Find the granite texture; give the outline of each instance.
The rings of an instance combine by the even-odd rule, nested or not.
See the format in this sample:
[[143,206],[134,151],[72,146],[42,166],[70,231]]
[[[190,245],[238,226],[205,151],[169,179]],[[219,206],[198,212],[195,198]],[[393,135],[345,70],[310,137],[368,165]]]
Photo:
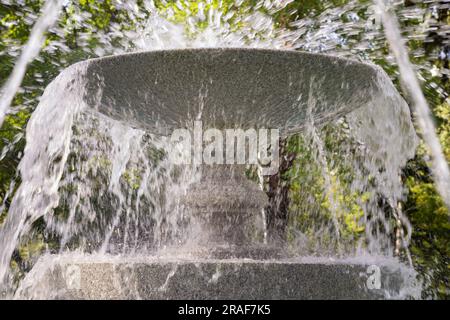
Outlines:
[[330,56],[283,50],[215,48],[211,49],[189,49],[165,50],[119,55],[81,62],[87,69],[86,78],[88,104],[106,116],[125,121],[130,125],[163,135],[170,134],[172,129],[188,127],[193,120],[202,119],[204,127],[229,128],[276,128],[287,134],[301,130],[305,123],[309,119],[308,110],[310,110],[315,122],[320,123],[333,119],[365,104],[380,92],[378,79],[385,74],[377,67],[355,61]]
[[397,293],[405,284],[398,270],[381,266],[381,288],[368,290],[366,282],[369,275],[366,265],[350,264],[277,262],[248,260],[185,261],[133,262],[127,260],[119,262],[92,262],[58,263],[48,268],[40,279],[33,278],[34,287],[30,290],[23,290],[21,298],[33,298],[30,294],[41,293],[34,298],[71,299],[384,299],[387,287],[391,295]]

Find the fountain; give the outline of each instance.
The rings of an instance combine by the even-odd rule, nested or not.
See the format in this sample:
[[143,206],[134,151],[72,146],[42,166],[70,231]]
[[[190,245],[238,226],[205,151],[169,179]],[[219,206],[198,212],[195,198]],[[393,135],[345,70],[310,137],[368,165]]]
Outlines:
[[[372,103],[381,97],[386,98],[386,83],[392,85],[386,74],[379,68],[360,62],[323,55],[279,50],[218,48],[157,51],[128,54],[84,61],[65,70],[47,90],[62,90],[58,95],[63,99],[79,98],[94,112],[156,135],[167,136],[177,129],[190,129],[193,120],[200,120],[204,128],[227,129],[278,129],[283,138],[312,126],[319,126]],[[259,243],[250,236],[247,228],[256,224],[255,218],[267,205],[267,196],[257,185],[246,178],[242,164],[202,164],[200,179],[188,187],[186,194],[178,195],[184,210],[200,224],[201,242],[193,246],[179,248],[167,256],[160,255],[133,257],[92,257],[67,254],[44,256],[27,276],[16,293],[17,297],[75,298],[212,299],[288,299],[317,298],[338,299],[383,298],[402,295],[413,277],[412,270],[387,259],[371,263],[369,258],[364,261],[302,258],[295,257],[279,245]],[[400,103],[401,111],[408,113],[406,104],[394,90],[395,95],[392,99]],[[408,116],[406,127],[412,129]]]

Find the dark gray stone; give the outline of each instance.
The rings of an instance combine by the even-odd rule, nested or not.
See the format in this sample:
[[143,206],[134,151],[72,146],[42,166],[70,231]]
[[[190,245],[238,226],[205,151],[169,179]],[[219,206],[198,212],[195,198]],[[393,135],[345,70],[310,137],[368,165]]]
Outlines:
[[[232,244],[238,246],[251,245],[249,234],[256,224],[254,220],[256,216],[261,214],[261,212],[267,204],[267,196],[257,184],[246,178],[245,173],[245,166],[216,165],[212,166],[204,165],[200,181],[193,183],[182,198],[181,201],[187,213],[193,217],[203,234],[202,242],[215,246]],[[218,252],[215,250],[208,250],[208,255],[212,252]],[[225,251],[221,250],[220,257]]]
[[283,261],[228,260],[178,261],[147,261],[100,262],[73,262],[57,263],[47,268],[41,279],[31,274],[33,287],[20,290],[21,298],[91,299],[382,299],[399,295],[402,289],[409,285],[400,267],[380,266],[381,274],[381,289],[367,289],[367,278],[372,273],[367,273],[367,265],[336,263],[307,263]]

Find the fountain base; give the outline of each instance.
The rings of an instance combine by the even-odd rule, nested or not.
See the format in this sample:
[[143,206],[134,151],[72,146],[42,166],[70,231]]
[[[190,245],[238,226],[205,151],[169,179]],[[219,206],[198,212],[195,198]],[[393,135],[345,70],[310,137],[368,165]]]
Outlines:
[[57,299],[212,299],[370,299],[403,298],[409,297],[406,288],[411,288],[413,273],[406,267],[397,263],[376,264],[380,269],[380,289],[373,288],[368,282],[375,272],[369,268],[369,264],[362,264],[347,262],[331,262],[327,260],[297,261],[293,260],[277,261],[251,260],[247,259],[199,260],[162,259],[158,258],[119,259],[67,259],[56,256],[39,261],[25,279],[16,294],[18,298]]

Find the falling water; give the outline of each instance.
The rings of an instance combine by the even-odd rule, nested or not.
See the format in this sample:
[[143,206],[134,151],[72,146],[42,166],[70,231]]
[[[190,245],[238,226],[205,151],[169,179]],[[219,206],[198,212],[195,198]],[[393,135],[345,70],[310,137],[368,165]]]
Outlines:
[[[291,193],[293,233],[294,240],[305,254],[326,255],[337,253],[347,254],[362,253],[391,256],[394,252],[390,237],[394,231],[391,220],[398,214],[394,209],[405,197],[405,192],[400,179],[401,169],[414,155],[417,139],[409,115],[408,106],[396,92],[392,84],[380,69],[378,83],[382,96],[376,93],[367,105],[364,105],[333,123],[325,126],[312,126],[310,122],[305,133],[299,137],[304,150],[293,165],[293,179],[299,179],[300,188]],[[410,222],[401,215],[402,226],[405,236],[402,249],[407,251],[411,230]],[[366,236],[359,238],[349,237],[349,229],[363,229]],[[330,148],[325,146],[332,135],[332,141],[341,141]],[[313,108],[316,103],[313,99],[308,107]],[[380,204],[381,199],[387,205]],[[302,189],[301,185],[309,185]]]
[[[69,69],[66,73],[59,76],[52,84],[48,86],[42,97],[39,105],[32,117],[27,127],[27,143],[24,154],[19,166],[22,182],[15,195],[8,214],[1,228],[0,241],[2,248],[0,255],[0,283],[7,283],[9,279],[5,278],[9,269],[9,265],[12,254],[18,243],[20,237],[29,232],[32,225],[39,217],[46,214],[58,204],[58,189],[69,152],[69,144],[71,137],[72,122],[78,111],[84,107],[82,79],[83,70],[74,70],[82,67]],[[66,96],[69,91],[72,96]],[[51,130],[48,129],[51,122]]]
[[[336,239],[338,253],[340,250],[340,232],[341,234],[340,225],[338,219],[338,215],[339,205],[335,198],[335,195],[333,191],[331,179],[328,165],[325,154],[324,144],[317,131],[316,125],[314,122],[313,113],[313,109],[316,107],[317,103],[310,93],[308,104],[307,117],[308,117],[306,133],[309,136],[312,143],[312,148],[318,151],[316,153],[317,157],[316,162],[318,163],[321,169],[321,174],[324,179],[324,191],[326,195],[328,201],[330,205],[330,209],[332,216],[332,222],[334,227],[334,231]],[[312,90],[309,92],[313,92]]]
[[10,105],[20,86],[26,71],[27,65],[37,57],[45,39],[44,35],[48,28],[54,24],[58,17],[62,4],[62,0],[48,0],[42,10],[41,16],[40,17],[35,24],[32,30],[27,43],[24,47],[20,56],[8,80],[1,90],[0,109],[0,127],[2,124],[5,116],[8,112]]
[[380,11],[385,29],[385,33],[388,41],[397,61],[400,71],[400,76],[405,89],[413,102],[413,109],[417,116],[417,121],[421,130],[420,132],[427,145],[432,156],[431,167],[434,179],[437,189],[446,205],[450,210],[450,173],[448,164],[445,158],[438,138],[436,134],[436,130],[431,112],[413,68],[409,58],[407,50],[404,44],[396,18],[389,12],[390,9],[384,4],[384,0],[377,0],[376,2]]

